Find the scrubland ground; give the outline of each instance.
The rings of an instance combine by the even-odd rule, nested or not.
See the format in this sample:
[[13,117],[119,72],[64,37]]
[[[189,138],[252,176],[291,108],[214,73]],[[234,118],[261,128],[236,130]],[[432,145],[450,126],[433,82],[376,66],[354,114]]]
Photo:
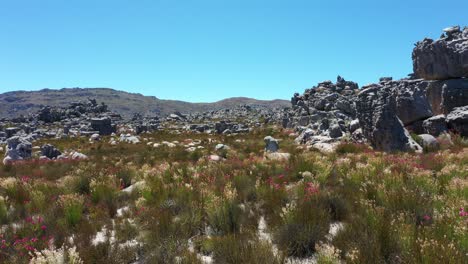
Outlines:
[[[166,132],[145,135],[143,143],[110,145],[106,138],[92,144],[85,139],[50,140],[34,144],[51,143],[61,149],[73,149],[85,153],[90,159],[79,161],[28,161],[0,167],[0,263],[315,263],[468,263],[468,145],[461,139],[439,151],[421,154],[407,153],[387,154],[373,151],[362,145],[343,143],[332,155],[299,149],[285,130],[271,128],[256,130],[248,134],[231,136],[218,136],[199,134],[173,134]],[[281,140],[281,151],[291,153],[290,160],[268,160],[263,157],[263,137],[271,135]],[[219,142],[231,148],[217,153],[223,159],[216,161],[208,159]],[[163,145],[155,148],[153,142],[176,141],[174,148]],[[189,143],[193,146],[204,146],[187,151]]]

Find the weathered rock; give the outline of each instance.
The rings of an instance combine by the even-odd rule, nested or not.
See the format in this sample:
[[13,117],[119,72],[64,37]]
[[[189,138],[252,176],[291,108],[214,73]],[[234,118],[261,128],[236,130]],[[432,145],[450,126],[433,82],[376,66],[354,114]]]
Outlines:
[[446,119],[444,115],[438,115],[427,119],[423,121],[423,128],[426,133],[434,136],[438,136],[443,133],[447,132],[447,124]]
[[439,143],[435,137],[429,134],[422,134],[418,136],[421,139],[423,148],[429,150],[437,150],[439,147]]
[[41,147],[41,152],[42,156],[44,156],[50,159],[54,159],[61,155],[62,153],[54,146],[50,144],[46,144]]
[[39,110],[38,115],[38,120],[40,120],[46,123],[50,123],[62,120],[65,116],[63,111],[59,109],[47,106]]
[[31,158],[32,152],[32,145],[30,142],[23,138],[18,136],[15,136],[8,139],[7,140],[7,147],[4,160],[3,161],[4,164],[8,164],[15,161],[28,159]]
[[222,160],[222,159],[223,158],[218,155],[211,155],[207,158],[211,161],[215,161],[216,162]]
[[434,115],[445,114],[445,115],[452,111],[454,108],[463,106],[467,105],[468,99],[468,79],[450,79],[452,80],[436,81],[429,81],[426,93],[431,108]]
[[130,134],[121,134],[119,140],[121,142],[129,143],[132,144],[136,144],[140,143],[140,139],[136,136],[134,136]]
[[398,116],[405,126],[411,124],[416,121],[423,120],[432,116],[433,115],[432,110],[426,96],[427,82],[420,82],[414,83],[400,82],[395,86],[396,104],[396,110]]
[[265,155],[265,159],[270,160],[289,160],[290,156],[291,156],[290,153],[271,152],[270,152],[266,152]]
[[94,118],[90,119],[90,123],[91,127],[94,131],[98,131],[100,135],[109,135],[116,131],[114,126],[112,124],[111,118],[107,117],[102,117],[104,118]]
[[342,136],[343,134],[340,126],[338,125],[332,125],[329,129],[329,136],[332,138],[338,138]]
[[224,144],[218,144],[215,146],[215,150],[217,151],[221,151],[228,150],[230,149],[230,147]]
[[6,137],[9,138],[13,136],[20,131],[20,128],[16,127],[10,127],[5,129]]
[[73,159],[88,159],[88,156],[79,152],[73,151],[75,152],[71,152],[69,155],[70,158]]
[[381,77],[380,79],[379,77],[379,82],[382,83],[390,82],[394,79],[391,77]]
[[100,135],[96,133],[97,134],[92,134],[89,139],[90,142],[99,141],[100,139]]
[[421,151],[422,149],[410,136],[404,127],[401,121],[396,114],[396,102],[395,98],[392,94],[392,89],[388,87],[383,87],[379,85],[375,85],[365,89],[359,93],[357,104],[357,112],[363,133],[375,149],[386,151],[408,151],[410,150]]
[[349,131],[352,133],[358,129],[360,128],[359,120],[357,119],[353,120],[352,120],[349,125]]
[[427,39],[427,38],[417,43],[413,51],[413,69],[416,77],[423,78],[427,80],[442,80],[454,78],[468,77],[468,39],[467,28],[462,32],[459,27],[454,27],[446,29],[444,36],[437,40]]
[[454,110],[447,115],[447,120],[449,128],[453,130],[457,133],[464,137],[468,137],[468,104],[467,106],[455,108]]
[[265,151],[268,152],[277,152],[279,149],[279,145],[278,140],[270,136],[268,136],[264,138],[265,146]]

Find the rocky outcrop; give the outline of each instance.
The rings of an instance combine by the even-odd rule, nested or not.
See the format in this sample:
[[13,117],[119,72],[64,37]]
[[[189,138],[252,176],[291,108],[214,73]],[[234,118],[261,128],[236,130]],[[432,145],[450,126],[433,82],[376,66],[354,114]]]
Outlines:
[[455,108],[452,112],[447,115],[447,120],[449,128],[460,134],[461,136],[468,137],[468,104],[467,106]]
[[369,141],[375,149],[386,151],[421,151],[422,149],[411,137],[396,114],[397,112],[397,103],[391,86],[383,87],[379,85],[375,85],[365,88],[359,93],[357,103],[357,111],[360,124],[364,135]]
[[428,84],[426,92],[426,95],[434,115],[447,114],[457,107],[464,106],[468,104],[468,79],[463,78],[461,79],[452,79],[440,81],[427,81]]
[[62,153],[54,146],[50,144],[46,144],[41,147],[41,155],[46,157],[49,159],[54,159],[61,155]]
[[277,152],[279,149],[279,145],[278,140],[270,136],[268,136],[264,138],[265,146],[265,151],[268,152]]
[[444,33],[439,40],[425,39],[417,43],[412,55],[413,59],[413,69],[416,76],[427,80],[444,80],[454,78],[468,77],[468,29],[466,26],[462,31],[459,26],[444,29]]
[[358,92],[358,84],[344,79],[339,75],[335,84],[330,81],[323,82],[307,90],[301,95],[297,93],[291,98],[292,109],[285,112],[282,123],[285,128],[293,128],[300,134],[296,141],[305,144],[318,146],[322,143],[328,144],[334,141],[339,141],[344,135],[350,135],[360,127],[357,121],[351,126],[351,122],[356,119],[356,95]]
[[385,84],[384,83],[385,87],[391,87],[395,93],[391,95],[396,97],[396,113],[404,125],[408,125],[420,120],[423,120],[432,116],[433,114],[431,107],[427,99],[426,91],[428,84],[427,82],[411,81],[401,81],[397,82],[393,82]]
[[437,136],[448,131],[446,119],[444,115],[438,115],[432,117],[425,120],[424,121],[422,125],[425,132],[426,133],[435,136]]
[[8,139],[7,140],[7,147],[4,160],[3,161],[4,165],[9,164],[15,161],[28,159],[31,158],[32,152],[32,144],[24,138],[17,136],[15,136]]
[[115,132],[115,126],[112,125],[112,121],[111,118],[107,117],[102,117],[104,118],[94,118],[90,119],[90,124],[91,128],[95,131],[98,131],[100,135],[109,135]]

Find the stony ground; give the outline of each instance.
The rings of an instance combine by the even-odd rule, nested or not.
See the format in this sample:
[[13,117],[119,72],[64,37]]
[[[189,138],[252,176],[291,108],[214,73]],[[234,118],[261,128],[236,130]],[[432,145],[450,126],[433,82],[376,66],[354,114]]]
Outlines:
[[[142,135],[138,144],[120,142],[112,145],[109,136],[91,142],[86,138],[40,140],[34,146],[50,143],[62,150],[71,149],[84,153],[89,158],[82,160],[32,160],[0,166],[0,221],[2,225],[0,248],[0,263],[335,263],[466,263],[468,256],[468,143],[458,137],[453,137],[454,145],[443,144],[440,151],[420,154],[408,153],[387,154],[373,151],[363,145],[341,143],[335,152],[326,154],[306,150],[295,144],[288,130],[271,127],[240,135],[213,135],[189,133],[173,134],[168,131]],[[291,154],[264,157],[264,137],[269,135],[280,140],[280,152]]]

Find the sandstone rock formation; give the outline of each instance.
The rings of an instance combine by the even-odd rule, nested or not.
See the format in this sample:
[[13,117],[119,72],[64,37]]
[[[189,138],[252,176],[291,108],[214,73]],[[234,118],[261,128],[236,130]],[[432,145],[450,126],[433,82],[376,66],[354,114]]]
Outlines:
[[413,67],[416,77],[422,78],[428,80],[442,80],[454,78],[468,77],[468,28],[466,27],[462,30],[457,26],[444,29],[445,33],[439,40],[425,39],[417,43],[412,55],[413,59]]
[[407,151],[411,150],[418,151],[423,150],[411,137],[408,132],[404,127],[402,122],[397,115],[397,104],[396,99],[392,93],[393,91],[391,86],[385,87],[378,85],[374,85],[363,90],[359,94],[357,104],[357,110],[359,121],[363,130],[364,135],[376,149],[386,151]]
[[265,146],[265,151],[268,152],[277,152],[279,149],[279,145],[278,140],[270,136],[268,136],[264,138]]
[[62,153],[54,146],[50,144],[46,144],[41,147],[41,152],[42,156],[44,156],[50,159],[54,159],[61,155]]
[[9,138],[7,141],[7,147],[4,160],[3,161],[4,164],[8,164],[15,161],[28,159],[31,158],[32,152],[32,144],[24,138],[17,136],[16,136]]
[[110,117],[103,117],[101,118],[94,118],[90,119],[90,125],[93,130],[98,131],[100,135],[109,135],[116,131],[114,126]]
[[[435,136],[451,131],[466,136],[468,128],[466,121],[466,108],[468,104],[468,76],[468,27],[462,31],[459,27],[453,27],[445,30],[443,37],[436,41],[426,39],[417,43],[413,53],[414,74],[409,78],[394,81],[391,77],[381,77],[379,83],[366,86],[359,92],[356,86],[339,76],[336,84],[326,81],[311,89],[307,89],[303,95],[295,94],[291,101],[293,110],[286,113],[283,122],[283,126],[293,128],[301,134],[295,141],[324,149],[330,149],[332,144],[345,135],[355,141],[362,141],[363,136],[376,150],[391,151],[405,151],[412,150],[419,151],[423,149],[410,137],[410,132]],[[427,143],[430,137],[426,135]]]
[[449,127],[450,128],[461,135],[461,136],[468,137],[468,104],[467,106],[455,108],[452,112],[447,115],[447,120]]

